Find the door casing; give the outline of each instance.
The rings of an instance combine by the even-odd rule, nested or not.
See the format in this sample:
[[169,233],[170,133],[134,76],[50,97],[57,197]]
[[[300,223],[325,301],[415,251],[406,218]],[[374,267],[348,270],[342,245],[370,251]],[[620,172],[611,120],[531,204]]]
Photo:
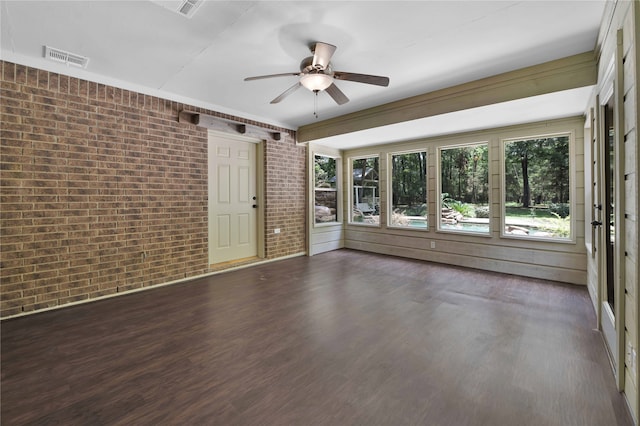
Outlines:
[[[208,135],[208,192],[209,264],[233,261],[248,257],[264,258],[264,195],[263,184],[264,178],[263,155],[264,149],[262,140],[209,130]],[[218,170],[217,159],[218,154],[237,155],[242,151],[250,151],[250,153],[241,155],[249,155],[254,158],[241,160],[252,169],[249,173],[253,175],[249,182],[245,182],[247,175],[244,171],[240,177],[236,169],[229,177],[242,182],[243,186],[253,187],[248,194],[229,194],[230,200],[241,204],[238,208],[246,210],[244,216],[251,215],[249,229],[242,229],[243,237],[251,237],[254,248],[248,247],[237,249],[233,248],[227,251],[218,247],[219,234],[216,230],[221,216],[225,216],[231,206],[220,204],[218,187],[221,183],[219,177],[220,173],[226,174],[222,170]],[[238,244],[238,233],[230,236],[230,244]],[[238,152],[237,147],[247,147]]]
[[[624,163],[623,114],[624,102],[623,95],[622,30],[618,30],[617,38],[618,45],[615,54],[604,75],[598,100],[598,134],[594,161],[597,161],[595,179],[597,203],[600,207],[597,211],[599,216],[596,220],[602,223],[595,233],[594,246],[596,250],[598,282],[598,327],[602,332],[609,354],[618,390],[624,390],[624,347],[625,343],[624,326],[625,321],[624,276],[624,213]],[[607,141],[609,137],[609,130],[605,124],[605,108],[608,103],[613,109],[613,120],[612,124],[614,131],[613,146],[614,160],[612,165],[614,172],[610,177],[614,184],[613,198],[614,202],[613,214],[615,227],[613,236],[614,242],[612,256],[607,256],[608,242],[605,227],[610,227],[610,221],[605,204],[608,199],[606,192],[610,190],[607,174],[605,155],[608,156]],[[614,307],[610,305],[607,296],[607,284],[613,285]]]

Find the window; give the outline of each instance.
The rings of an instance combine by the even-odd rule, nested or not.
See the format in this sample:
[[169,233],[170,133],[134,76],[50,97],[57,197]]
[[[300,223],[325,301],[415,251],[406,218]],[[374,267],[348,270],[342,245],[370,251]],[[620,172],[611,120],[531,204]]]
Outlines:
[[488,144],[485,143],[470,145],[439,148],[440,184],[440,207],[439,230],[486,234],[490,232],[489,215]]
[[379,157],[371,157],[351,159],[352,185],[352,208],[351,223],[375,224],[379,224],[379,216],[380,212],[379,199]]
[[315,215],[315,223],[337,222],[338,200],[337,175],[336,168],[336,159],[332,157],[320,155],[314,155],[314,183]]
[[400,227],[406,227],[418,229],[426,229],[428,216],[427,199],[427,153],[423,151],[391,154],[390,183],[391,188],[390,193],[389,226]]
[[606,300],[610,306],[612,311],[615,312],[615,234],[616,215],[615,210],[616,174],[615,167],[616,163],[615,136],[615,106],[614,97],[612,96],[604,107],[604,154],[603,158],[604,168],[603,184],[605,189],[604,194],[604,209],[602,218],[605,223],[605,242],[606,251],[605,255],[607,276],[606,281]]
[[526,238],[559,239],[571,239],[570,202],[570,169],[569,134],[536,138],[526,138],[504,141],[504,222],[503,236],[510,236]]

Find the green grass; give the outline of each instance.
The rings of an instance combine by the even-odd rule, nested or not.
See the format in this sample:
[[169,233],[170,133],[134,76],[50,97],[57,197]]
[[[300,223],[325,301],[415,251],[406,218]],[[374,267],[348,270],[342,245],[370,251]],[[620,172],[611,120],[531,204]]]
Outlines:
[[[508,203],[505,207],[506,223],[521,223],[521,226],[533,228],[550,233],[553,237],[562,238],[566,238],[570,236],[570,217],[562,218],[556,214],[552,213],[548,208],[524,208],[515,203]],[[447,206],[461,213],[466,217],[473,217],[472,211],[475,205],[459,202],[455,200],[447,199]]]
[[515,223],[519,219],[528,222],[537,229],[548,232],[554,237],[563,238],[568,238],[570,235],[570,217],[562,218],[545,208],[523,208],[513,204],[505,206],[505,214],[507,223],[510,223],[509,218],[513,218]]
[[506,216],[515,217],[525,217],[529,218],[533,217],[538,218],[555,218],[555,216],[550,213],[548,209],[524,208],[520,207],[506,206],[505,211]]

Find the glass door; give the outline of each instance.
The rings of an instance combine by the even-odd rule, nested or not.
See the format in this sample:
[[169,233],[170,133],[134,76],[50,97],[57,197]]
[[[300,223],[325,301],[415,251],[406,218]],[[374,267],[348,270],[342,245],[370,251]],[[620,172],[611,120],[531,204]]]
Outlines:
[[604,206],[603,223],[605,235],[604,242],[606,253],[606,278],[604,300],[609,306],[612,312],[615,312],[615,249],[615,193],[616,189],[615,174],[616,155],[615,150],[615,131],[613,122],[614,116],[613,98],[611,98],[604,108],[604,185]]
[[601,202],[601,210],[598,234],[599,265],[598,270],[600,308],[600,326],[610,355],[618,390],[622,390],[624,386],[624,348],[625,338],[624,315],[624,252],[621,242],[624,235],[624,157],[623,142],[624,126],[624,101],[622,31],[618,29],[616,51],[603,79],[601,98],[599,140],[599,198]]
[[616,168],[619,164],[618,153],[616,147],[617,143],[616,124],[615,97],[611,96],[606,103],[602,106],[600,142],[600,192],[601,208],[600,221],[596,223],[600,229],[597,249],[600,253],[599,274],[601,302],[600,325],[610,356],[616,378],[620,386],[620,371],[623,367],[620,363],[621,348],[620,325],[618,315],[620,311],[617,288],[620,284],[617,279],[618,272],[616,268],[618,264],[616,241],[616,216],[620,207],[617,198],[618,172]]

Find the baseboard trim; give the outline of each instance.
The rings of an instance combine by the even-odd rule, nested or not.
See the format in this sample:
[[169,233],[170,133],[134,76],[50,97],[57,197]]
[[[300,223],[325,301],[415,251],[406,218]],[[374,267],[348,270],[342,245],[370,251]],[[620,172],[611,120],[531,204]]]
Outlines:
[[300,252],[294,254],[271,259],[265,259],[254,262],[231,267],[230,268],[218,270],[195,276],[167,282],[150,286],[138,288],[94,298],[78,301],[65,304],[17,314],[0,318],[0,322],[7,320],[41,313],[99,301],[143,291],[151,290],[175,284],[182,283],[237,270],[279,261],[302,256],[306,256],[307,252]]

